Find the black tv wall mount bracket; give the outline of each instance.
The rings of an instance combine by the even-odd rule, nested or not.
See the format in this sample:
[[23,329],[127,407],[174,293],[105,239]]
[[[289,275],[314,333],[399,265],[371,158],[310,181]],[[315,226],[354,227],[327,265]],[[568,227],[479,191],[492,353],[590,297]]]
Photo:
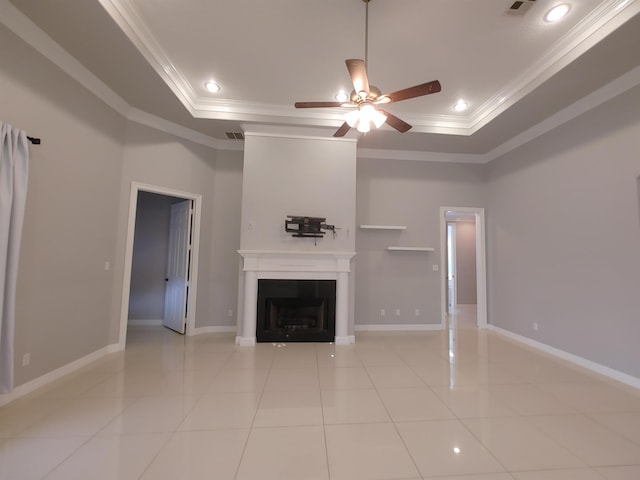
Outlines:
[[327,231],[332,231],[334,238],[336,237],[336,231],[338,228],[333,225],[326,224],[326,218],[288,215],[285,221],[285,231],[292,234],[293,237],[304,238],[323,238]]

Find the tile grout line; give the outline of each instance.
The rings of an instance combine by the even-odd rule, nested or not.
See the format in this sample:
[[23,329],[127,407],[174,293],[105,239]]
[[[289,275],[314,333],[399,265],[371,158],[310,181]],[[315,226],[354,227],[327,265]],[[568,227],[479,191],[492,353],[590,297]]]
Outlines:
[[[260,393],[259,398],[256,405],[256,409],[253,416],[251,423],[248,430],[247,436],[242,449],[237,466],[234,473],[233,479],[237,480],[238,475],[242,464],[251,435],[254,430],[254,426],[258,411],[266,390],[266,386],[273,370],[273,364],[275,360],[275,353],[274,353],[271,360],[269,367],[268,373],[262,386]],[[255,347],[250,347],[255,349]]]

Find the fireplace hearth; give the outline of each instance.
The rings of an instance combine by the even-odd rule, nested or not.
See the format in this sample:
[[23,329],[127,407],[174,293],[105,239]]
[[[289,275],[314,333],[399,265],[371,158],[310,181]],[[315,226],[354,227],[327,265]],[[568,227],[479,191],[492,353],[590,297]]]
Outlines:
[[336,280],[304,280],[260,279],[258,283],[258,297],[256,331],[256,341],[261,342],[333,342],[335,335],[336,287]]

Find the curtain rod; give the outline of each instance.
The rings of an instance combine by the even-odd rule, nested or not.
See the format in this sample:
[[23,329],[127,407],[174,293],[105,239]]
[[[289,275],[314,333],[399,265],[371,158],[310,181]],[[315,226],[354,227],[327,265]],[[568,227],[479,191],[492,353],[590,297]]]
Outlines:
[[41,144],[41,139],[36,137],[27,136],[27,138],[30,142],[32,144],[37,145]]

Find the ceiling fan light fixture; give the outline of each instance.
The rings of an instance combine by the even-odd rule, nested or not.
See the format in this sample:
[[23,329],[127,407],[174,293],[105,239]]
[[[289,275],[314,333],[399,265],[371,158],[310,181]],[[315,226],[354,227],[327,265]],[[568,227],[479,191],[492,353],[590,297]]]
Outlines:
[[374,108],[373,107],[373,112],[371,117],[371,121],[372,121],[376,128],[380,128],[386,121],[387,120],[387,116],[382,112]]
[[359,110],[352,110],[344,115],[345,120],[351,128],[353,128],[357,125],[360,118],[360,115]]
[[547,12],[544,16],[544,20],[548,22],[555,22],[565,17],[568,13],[571,7],[569,3],[563,3],[556,5],[549,10]]
[[381,90],[369,83],[367,71],[368,43],[368,7],[370,0],[362,0],[365,4],[365,52],[364,59],[346,59],[345,63],[354,88],[346,100],[342,91],[334,98],[338,101],[298,102],[293,103],[295,108],[324,108],[351,107],[356,109],[345,113],[343,123],[333,135],[335,137],[343,137],[351,128],[355,128],[362,133],[367,133],[374,127],[379,128],[385,123],[400,133],[404,133],[411,129],[411,125],[391,113],[376,109],[376,105],[397,102],[440,92],[441,88],[440,82],[436,80],[395,91],[384,95]]
[[370,123],[367,121],[362,121],[361,119],[358,123],[357,128],[358,131],[362,133],[368,133],[371,129]]
[[358,131],[362,133],[366,133],[370,131],[373,124],[376,128],[380,128],[387,120],[387,115],[376,109],[371,103],[367,102],[358,106],[358,109],[345,114],[344,118],[347,124],[352,128],[357,128]]

